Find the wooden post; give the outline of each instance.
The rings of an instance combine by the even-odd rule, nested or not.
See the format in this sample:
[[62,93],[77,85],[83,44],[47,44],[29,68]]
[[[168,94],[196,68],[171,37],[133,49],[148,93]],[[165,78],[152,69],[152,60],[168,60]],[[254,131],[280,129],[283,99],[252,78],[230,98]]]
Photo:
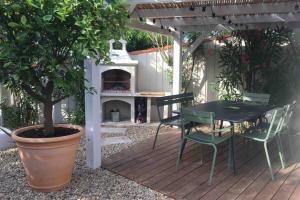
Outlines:
[[[177,32],[173,33],[174,44],[173,47],[173,95],[178,94],[180,94],[182,85],[181,75],[182,59],[182,33],[180,32]],[[175,103],[173,106],[173,110],[175,110],[179,109],[177,105]]]
[[85,119],[86,123],[85,127],[86,141],[86,158],[87,166],[93,169],[95,169],[101,166],[101,127],[100,120],[101,122],[100,107],[100,71],[98,66],[96,66],[94,60],[88,59],[84,60],[85,72],[85,80],[86,78],[85,86],[88,88],[93,87],[97,93],[91,94],[86,91],[85,94]]

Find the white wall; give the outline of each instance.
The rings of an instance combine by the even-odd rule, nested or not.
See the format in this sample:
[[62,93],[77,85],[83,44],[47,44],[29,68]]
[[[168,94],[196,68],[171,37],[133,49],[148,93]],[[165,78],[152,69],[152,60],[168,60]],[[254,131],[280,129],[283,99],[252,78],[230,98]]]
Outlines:
[[137,73],[138,71],[137,78],[138,86],[137,91],[142,92],[140,91],[163,92],[171,92],[172,90],[172,85],[170,84],[170,80],[167,79],[167,71],[169,67],[168,66],[163,60],[159,52],[152,52],[148,53],[144,53],[136,55],[130,55],[132,59],[140,61],[139,62],[139,64],[137,68]]

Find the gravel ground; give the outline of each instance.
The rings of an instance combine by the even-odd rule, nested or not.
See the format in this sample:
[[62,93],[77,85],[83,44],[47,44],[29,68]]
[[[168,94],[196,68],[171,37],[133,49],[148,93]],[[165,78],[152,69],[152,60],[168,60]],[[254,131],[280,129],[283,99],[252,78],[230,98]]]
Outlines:
[[[80,199],[84,200],[89,199],[101,199],[106,200],[110,199],[119,200],[131,200],[135,199],[146,200],[169,200],[170,198],[118,175],[102,169],[92,170],[85,166],[84,145],[84,139],[82,139],[76,161],[76,165],[73,174],[71,185],[60,191],[48,193],[41,193],[32,191],[26,183],[25,174],[18,156],[18,153],[16,148],[0,151],[0,199],[36,199],[40,200],[47,199]],[[131,146],[141,141],[154,135],[156,126],[135,126],[128,126],[127,135],[134,143],[127,144],[111,145],[104,147],[103,152],[105,158],[113,154]],[[110,136],[109,134],[104,137]]]

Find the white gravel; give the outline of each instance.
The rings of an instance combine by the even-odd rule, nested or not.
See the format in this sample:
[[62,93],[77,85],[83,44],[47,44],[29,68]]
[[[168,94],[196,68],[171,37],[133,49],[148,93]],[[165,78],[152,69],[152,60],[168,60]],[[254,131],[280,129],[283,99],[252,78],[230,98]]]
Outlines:
[[[40,200],[47,199],[98,199],[131,200],[136,199],[145,200],[159,200],[170,199],[170,198],[118,175],[102,169],[92,170],[85,166],[84,145],[84,138],[81,142],[71,183],[71,185],[60,191],[48,193],[33,192],[27,184],[25,178],[25,173],[21,165],[16,148],[9,149],[4,151],[0,151],[0,199],[36,199]],[[106,158],[115,153],[131,146],[141,141],[154,135],[155,133],[156,126],[138,125],[131,126],[128,126],[126,135],[133,141],[133,143],[127,144],[111,145],[104,147],[103,152],[105,158]],[[113,136],[106,133],[105,137]]]

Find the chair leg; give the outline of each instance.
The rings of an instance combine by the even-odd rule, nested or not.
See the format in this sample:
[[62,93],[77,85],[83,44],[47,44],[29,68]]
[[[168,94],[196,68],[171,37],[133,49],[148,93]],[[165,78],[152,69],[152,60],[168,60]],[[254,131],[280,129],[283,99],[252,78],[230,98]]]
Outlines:
[[228,139],[228,169],[232,169],[232,151],[230,142]]
[[217,147],[214,145],[212,145],[212,146],[214,150],[213,158],[210,174],[209,181],[209,185],[213,184],[212,183],[212,179],[214,172],[216,159],[217,153]]
[[201,143],[200,145],[200,149],[201,163],[202,166],[203,162],[203,156],[204,158],[203,153],[203,147]]
[[280,160],[281,162],[282,168],[285,168],[285,158],[283,150],[283,148],[281,138],[279,133],[277,137],[276,136],[276,141],[279,153]]
[[293,145],[292,134],[291,136],[289,132],[287,136],[288,137],[287,140],[288,138],[289,152],[290,150],[289,154],[290,152],[290,157],[293,157],[294,156],[294,152]]
[[272,168],[271,161],[269,155],[268,149],[267,146],[267,142],[264,142],[264,146],[265,152],[266,157],[269,169],[272,180],[274,180],[274,177]]
[[160,123],[158,127],[157,128],[157,129],[154,141],[152,149],[154,150],[156,143],[159,131],[160,128],[162,124]]
[[250,140],[246,138],[244,138],[244,141],[246,154],[247,158],[249,155],[249,151],[250,147],[249,149],[250,143],[249,145],[250,141]]
[[[221,120],[220,125],[220,129],[224,128],[223,127],[223,120]],[[222,135],[220,131],[218,135],[219,135],[220,138]]]
[[180,162],[182,159],[184,150],[187,140],[188,139],[183,139],[181,144],[180,149],[178,156],[178,157],[176,165],[176,171],[178,171],[179,166]]

